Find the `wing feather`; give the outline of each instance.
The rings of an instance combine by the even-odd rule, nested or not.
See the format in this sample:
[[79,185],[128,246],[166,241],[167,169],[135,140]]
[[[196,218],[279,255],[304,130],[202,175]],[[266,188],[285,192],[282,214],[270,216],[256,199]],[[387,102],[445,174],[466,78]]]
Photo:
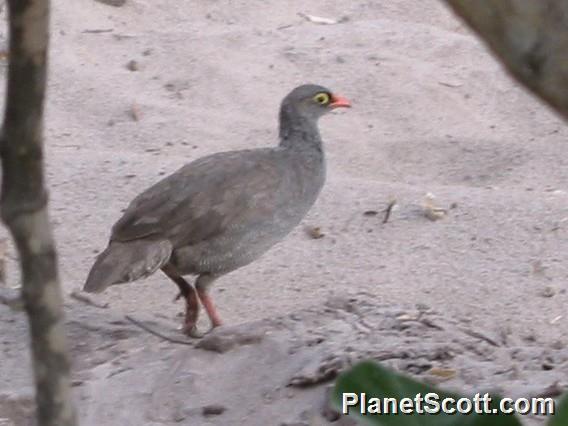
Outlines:
[[231,227],[247,226],[256,222],[271,220],[282,206],[288,204],[298,195],[289,173],[284,172],[287,166],[283,152],[277,149],[257,149],[214,154],[194,161],[152,186],[134,199],[112,229],[111,240],[124,242],[144,238],[168,238],[177,247],[188,244],[194,244],[219,234]]

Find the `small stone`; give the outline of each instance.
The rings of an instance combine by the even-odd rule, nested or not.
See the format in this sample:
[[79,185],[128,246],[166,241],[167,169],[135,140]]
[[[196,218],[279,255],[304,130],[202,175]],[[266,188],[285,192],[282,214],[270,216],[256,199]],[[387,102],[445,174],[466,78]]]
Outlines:
[[549,371],[554,369],[555,367],[555,366],[552,362],[546,361],[542,363],[542,366],[541,366],[544,371]]
[[324,237],[326,235],[322,232],[320,227],[313,227],[309,226],[305,228],[305,233],[306,231],[307,235],[313,239],[320,239]]
[[135,71],[139,71],[140,69],[139,63],[135,60],[131,60],[127,63],[126,68],[129,70],[134,72]]
[[203,416],[214,416],[223,414],[227,409],[228,408],[220,404],[212,404],[203,407],[202,412]]
[[541,295],[542,297],[549,298],[553,297],[556,293],[555,289],[554,288],[550,286],[547,286],[542,290]]

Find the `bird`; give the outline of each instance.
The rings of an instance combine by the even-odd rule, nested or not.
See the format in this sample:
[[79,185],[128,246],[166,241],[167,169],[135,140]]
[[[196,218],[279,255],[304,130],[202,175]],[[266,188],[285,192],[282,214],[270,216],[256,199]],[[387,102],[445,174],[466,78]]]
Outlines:
[[[332,110],[351,107],[350,101],[320,85],[304,84],[293,89],[280,104],[278,142],[276,146],[215,153],[192,161],[147,189],[132,200],[118,221],[113,225],[108,245],[97,257],[87,277],[83,290],[90,293],[100,293],[112,285],[133,282],[147,277],[160,270],[177,285],[179,292],[177,298],[185,298],[184,333],[192,337],[204,336],[196,327],[201,304],[209,317],[210,330],[223,324],[210,295],[211,286],[219,277],[251,263],[284,238],[300,223],[315,202],[324,184],[326,173],[324,149],[318,126],[318,119]],[[194,286],[186,280],[185,276],[195,276]]]

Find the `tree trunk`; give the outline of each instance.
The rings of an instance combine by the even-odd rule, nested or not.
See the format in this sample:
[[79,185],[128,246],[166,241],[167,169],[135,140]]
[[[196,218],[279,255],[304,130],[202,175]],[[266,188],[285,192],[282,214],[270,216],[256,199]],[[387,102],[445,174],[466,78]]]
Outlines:
[[39,426],[72,426],[77,424],[70,389],[70,370],[65,341],[61,293],[58,278],[56,253],[47,211],[47,195],[44,185],[42,136],[44,94],[45,95],[49,0],[8,0],[10,43],[7,94],[3,130],[0,142],[0,153],[3,174],[0,202],[0,212],[14,239],[20,256],[23,289],[22,296],[30,327],[33,365],[36,388],[37,417]]
[[445,0],[487,44],[492,51],[516,79],[568,119],[568,3],[564,0]]

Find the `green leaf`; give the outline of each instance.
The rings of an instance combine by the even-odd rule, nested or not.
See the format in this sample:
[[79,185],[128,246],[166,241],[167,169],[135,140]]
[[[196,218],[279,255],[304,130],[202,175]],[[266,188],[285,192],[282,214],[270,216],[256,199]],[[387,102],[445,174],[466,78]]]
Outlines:
[[565,393],[561,399],[557,401],[555,413],[553,416],[550,416],[550,419],[546,426],[564,426],[568,425],[568,393]]
[[[349,409],[349,415],[358,416],[365,424],[372,425],[395,426],[521,426],[520,421],[514,415],[506,415],[502,413],[481,415],[474,412],[470,414],[445,414],[440,410],[439,414],[428,414],[424,402],[422,406],[423,414],[391,414],[374,414],[370,412],[374,407],[376,411],[378,401],[370,398],[394,398],[399,402],[404,398],[415,399],[416,395],[421,394],[423,398],[428,394],[434,394],[439,397],[437,401],[439,405],[444,398],[452,398],[456,401],[465,396],[449,392],[421,383],[403,375],[393,372],[373,362],[366,361],[357,365],[351,370],[341,375],[337,381],[333,395],[333,403],[339,411],[343,413],[343,401],[346,397],[346,402],[353,401],[354,394],[360,397],[358,403]],[[498,409],[500,398],[492,395],[489,409]],[[365,403],[361,405],[362,393],[366,394]],[[479,404],[479,408],[483,408],[482,400]],[[362,410],[367,410],[367,414],[362,414]]]

